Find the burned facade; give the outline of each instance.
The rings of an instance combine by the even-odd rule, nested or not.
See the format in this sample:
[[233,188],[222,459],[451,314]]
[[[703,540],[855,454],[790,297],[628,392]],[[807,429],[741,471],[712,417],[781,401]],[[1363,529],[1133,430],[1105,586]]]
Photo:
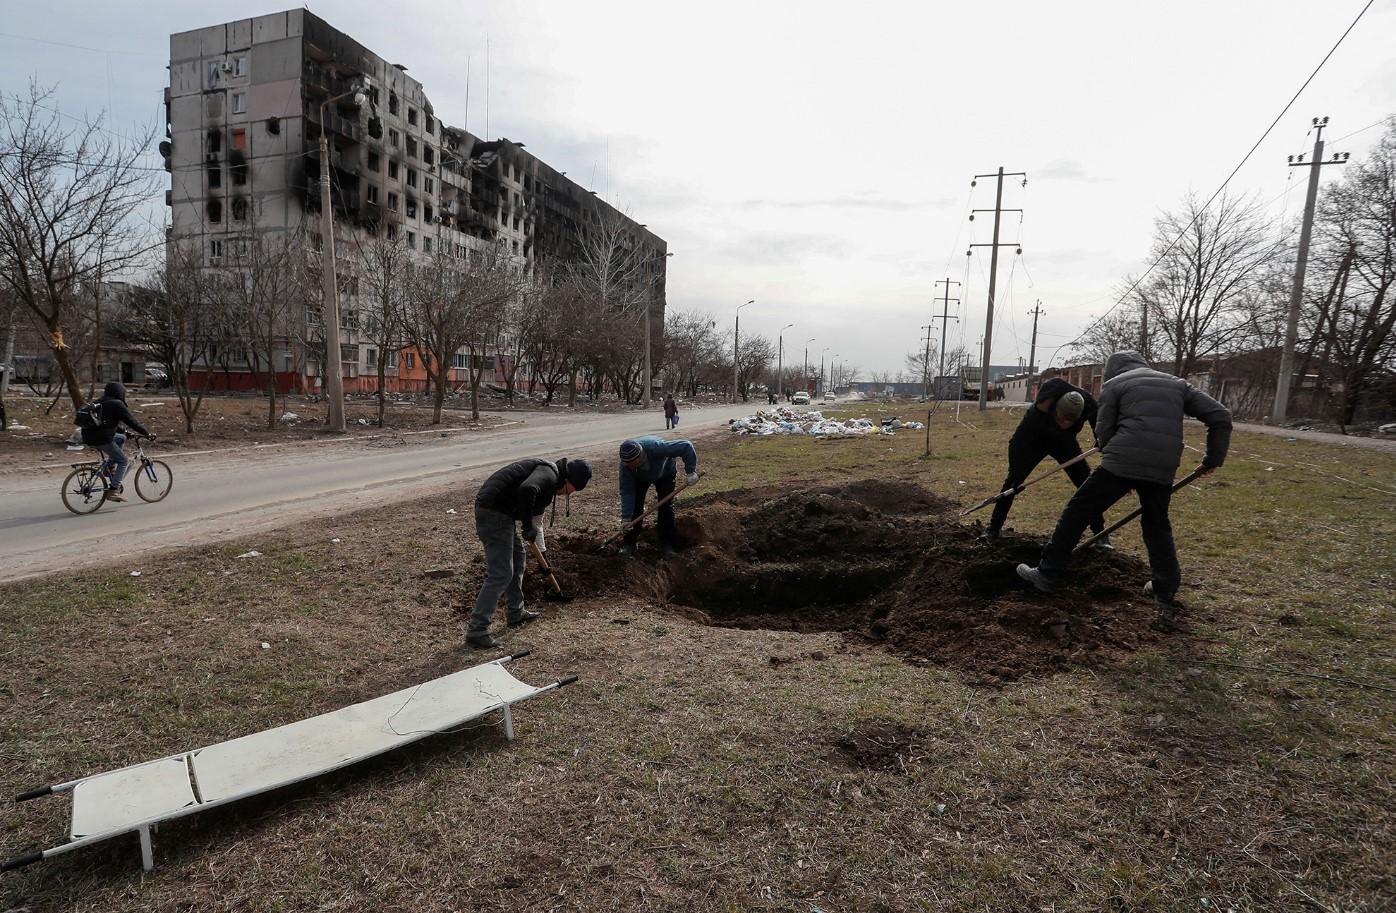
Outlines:
[[[576,259],[587,233],[603,222],[620,223],[651,266],[656,293],[650,320],[657,331],[663,325],[666,242],[509,139],[484,140],[442,121],[420,82],[305,9],[296,9],[172,35],[166,108],[168,138],[162,149],[171,172],[169,242],[199,246],[209,267],[226,267],[245,239],[266,233],[301,234],[312,248],[321,244],[320,170],[330,168],[343,331],[339,340],[346,390],[371,390],[377,382],[367,360],[372,349],[356,330],[360,302],[355,239],[382,232],[401,237],[417,257],[460,257],[493,243],[526,271],[540,258]],[[288,332],[286,351],[275,360],[279,383],[285,389],[311,389],[319,383],[315,360],[296,350],[298,333]],[[413,389],[426,379],[403,354],[389,388]],[[323,131],[328,141],[328,161],[322,161],[318,142]],[[313,323],[319,315],[310,307],[303,318]]]

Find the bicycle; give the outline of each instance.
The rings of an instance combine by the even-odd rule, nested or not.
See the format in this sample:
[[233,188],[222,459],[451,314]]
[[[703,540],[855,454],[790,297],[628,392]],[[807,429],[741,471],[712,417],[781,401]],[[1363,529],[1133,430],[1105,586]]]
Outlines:
[[[61,491],[62,501],[68,510],[79,515],[95,512],[107,499],[107,491],[111,486],[112,461],[107,457],[100,462],[72,463],[73,470],[64,480]],[[151,503],[161,501],[169,494],[173,484],[172,471],[164,461],[152,459],[144,452],[139,436],[135,436],[137,465],[133,472],[135,491],[142,500]]]

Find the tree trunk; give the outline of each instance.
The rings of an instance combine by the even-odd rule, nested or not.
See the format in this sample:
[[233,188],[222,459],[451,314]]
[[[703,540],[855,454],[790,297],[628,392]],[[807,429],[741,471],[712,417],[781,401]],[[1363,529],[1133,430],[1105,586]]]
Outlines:
[[386,348],[380,348],[377,358],[378,401],[377,420],[377,427],[381,429],[384,425],[385,412],[386,360],[387,362]]
[[[62,379],[60,390],[66,385],[75,410],[84,404],[81,388],[72,363],[68,356],[68,347],[61,345],[56,345],[51,342],[51,348],[54,359],[58,365]],[[51,331],[61,334],[56,328],[50,327]]]
[[[432,424],[440,424],[442,420],[443,408],[447,385],[447,368],[438,371],[436,378],[433,409],[433,419]],[[447,365],[450,362],[442,362]]]

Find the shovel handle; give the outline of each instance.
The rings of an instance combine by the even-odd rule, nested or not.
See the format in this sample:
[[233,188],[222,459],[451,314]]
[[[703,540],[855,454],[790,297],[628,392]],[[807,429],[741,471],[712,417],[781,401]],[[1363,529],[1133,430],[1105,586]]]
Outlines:
[[620,529],[602,542],[603,547],[608,545],[625,534],[631,528],[642,520],[652,512],[657,510],[670,501],[689,486],[685,484],[682,488],[676,488],[673,492],[658,500],[639,515],[626,522]]
[[[1074,555],[1093,545],[1098,540],[1107,536],[1133,520],[1143,512],[1140,506],[1108,526],[1102,531],[1076,546],[1071,553]],[[1173,484],[1171,491],[1176,492],[1200,476],[1199,470],[1195,470]]]
[[962,512],[961,517],[965,516],[1006,497],[1013,497],[1027,488],[1084,459],[1091,454],[1098,452],[1098,447],[1093,447],[1078,455],[1048,470],[1029,480],[1022,483],[1015,488],[1006,490],[985,500]]

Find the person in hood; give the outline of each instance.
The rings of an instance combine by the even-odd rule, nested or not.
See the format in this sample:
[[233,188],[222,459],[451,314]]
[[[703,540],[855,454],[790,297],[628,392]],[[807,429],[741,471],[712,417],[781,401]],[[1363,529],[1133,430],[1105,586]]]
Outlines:
[[99,424],[95,427],[80,429],[83,443],[96,449],[111,462],[111,485],[105,492],[106,500],[124,501],[122,481],[130,464],[123,450],[126,435],[120,432],[120,427],[124,425],[137,433],[154,441],[155,436],[133,417],[126,402],[127,390],[121,382],[111,382],[105,385],[103,396],[98,400],[101,416]]
[[666,430],[670,430],[678,425],[678,408],[672,394],[667,394],[663,404],[663,409],[666,421]]
[[[586,487],[593,473],[587,460],[562,458],[554,462],[541,459],[525,459],[510,464],[494,472],[480,488],[475,501],[476,532],[482,544],[486,563],[486,574],[467,627],[467,643],[474,648],[491,649],[500,644],[488,633],[501,595],[506,597],[508,627],[515,628],[537,619],[542,614],[526,610],[522,586],[526,568],[525,540],[537,545],[540,551],[547,551],[543,525],[543,513],[559,494],[567,496]],[[517,524],[522,524],[523,534],[521,539]]]
[[[1050,456],[1060,464],[1080,456],[1082,452],[1076,437],[1087,422],[1096,427],[1098,405],[1089,392],[1059,377],[1054,377],[1042,383],[1032,406],[1028,408],[1009,442],[1008,453],[1008,473],[999,491],[1012,491],[1022,484],[1045,457]],[[1015,498],[1011,495],[997,501],[982,538],[992,542],[998,538]],[[1067,467],[1065,472],[1078,490],[1091,473],[1083,459]],[[1090,519],[1090,527],[1095,534],[1104,530],[1104,518],[1098,514]],[[1097,541],[1101,547],[1110,548],[1108,538]]]
[[1196,417],[1208,426],[1206,452],[1195,472],[1204,476],[1222,465],[1227,453],[1232,425],[1229,409],[1180,378],[1152,369],[1141,355],[1128,350],[1112,354],[1107,361],[1095,428],[1102,461],[1067,504],[1051,537],[1043,551],[1037,568],[1020,563],[1016,573],[1042,592],[1052,591],[1065,574],[1074,548],[1091,518],[1102,513],[1130,491],[1137,493],[1141,510],[1141,530],[1149,557],[1151,578],[1144,588],[1165,612],[1176,613],[1181,574],[1169,517],[1172,483],[1183,453],[1183,416]]
[[[621,553],[628,556],[636,553],[642,523],[633,522],[642,516],[647,492],[652,485],[657,498],[662,500],[673,493],[676,485],[677,459],[683,460],[688,485],[698,482],[696,450],[688,440],[666,441],[658,437],[648,436],[624,441],[619,448],[620,473],[621,524],[625,531]],[[658,509],[658,537],[664,556],[675,554],[677,542],[676,524],[672,501]]]

